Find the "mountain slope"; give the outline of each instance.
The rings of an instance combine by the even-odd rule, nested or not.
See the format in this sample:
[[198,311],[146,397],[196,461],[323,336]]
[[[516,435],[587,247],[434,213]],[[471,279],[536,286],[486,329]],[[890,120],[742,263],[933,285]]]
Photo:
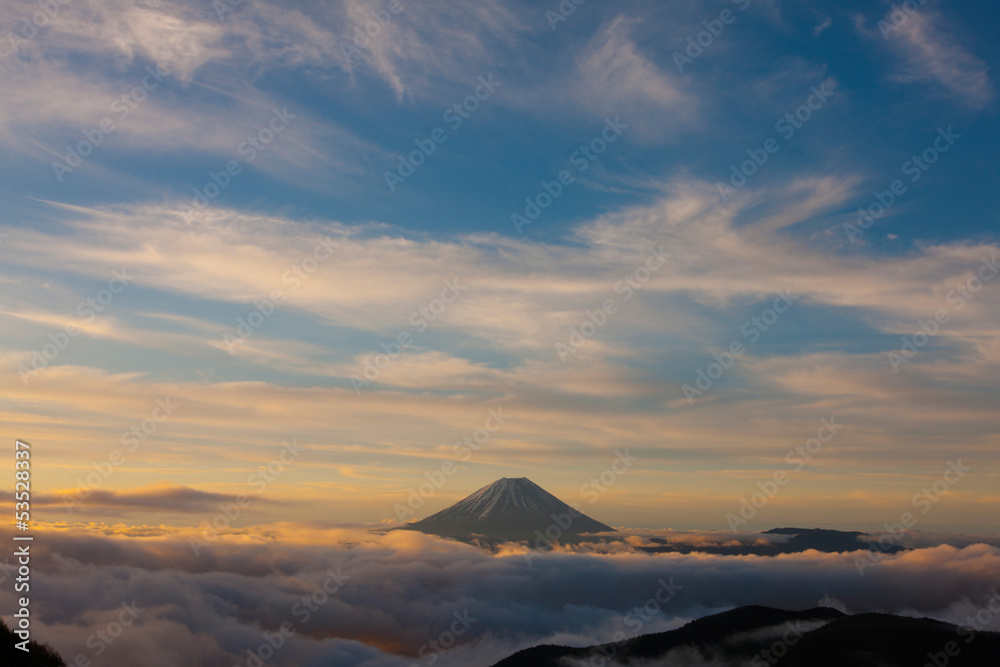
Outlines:
[[587,516],[557,498],[526,478],[502,478],[472,494],[454,505],[420,521],[408,524],[405,528],[447,537],[465,538],[472,536],[482,536],[489,539],[537,539],[538,533],[550,540],[558,540],[561,536],[596,532],[613,531],[610,527]]
[[982,632],[976,633],[931,619],[903,617],[886,614],[862,614],[849,616],[830,608],[818,608],[799,612],[752,606],[701,618],[673,631],[639,636],[622,642],[579,648],[544,645],[522,650],[497,663],[493,667],[562,667],[569,664],[613,664],[625,666],[646,667],[653,664],[703,666],[759,667],[778,663],[784,667],[906,667],[935,663],[955,667],[997,666],[1000,653],[1000,633]]
[[7,667],[66,667],[66,662],[50,647],[46,644],[40,644],[32,639],[29,643],[29,652],[24,652],[14,646],[22,640],[5,624],[4,620],[0,620],[0,665]]

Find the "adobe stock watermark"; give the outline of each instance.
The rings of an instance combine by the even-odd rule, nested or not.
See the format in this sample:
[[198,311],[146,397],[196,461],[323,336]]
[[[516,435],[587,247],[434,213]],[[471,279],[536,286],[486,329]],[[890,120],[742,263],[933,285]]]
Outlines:
[[[898,351],[887,352],[887,358],[894,373],[898,374],[900,365],[908,363],[936,336],[940,333],[941,327],[951,321],[951,315],[948,310],[943,308],[936,311],[933,318],[917,321],[918,330],[911,335],[902,337],[902,345]],[[953,306],[954,313],[960,310],[1000,272],[1000,266],[997,262],[997,257],[995,253],[992,259],[983,258],[982,263],[972,277],[950,291],[946,296],[946,301]]]
[[219,513],[210,519],[202,520],[198,537],[188,539],[196,558],[202,549],[208,547],[210,542],[217,541],[222,531],[230,529],[234,521],[241,515],[242,511],[248,508],[285,472],[287,467],[299,459],[304,449],[294,438],[289,441],[283,441],[281,450],[275,459],[259,467],[248,476],[246,482],[251,490],[238,496],[234,501],[224,501],[219,503]]
[[[585,311],[586,319],[578,326],[571,326],[569,336],[566,342],[557,342],[554,349],[564,364],[568,358],[584,346],[587,341],[594,337],[599,330],[605,326],[610,318],[619,311],[620,304],[617,297],[610,297],[602,302],[601,306],[593,311]],[[672,255],[663,251],[663,246],[649,249],[649,256],[644,263],[618,281],[614,287],[614,293],[622,295],[622,303],[629,301],[651,278],[653,273],[660,269]]]
[[[334,597],[352,576],[341,573],[339,566],[336,570],[328,569],[324,581],[315,588],[311,594],[303,596],[291,606],[290,611],[300,625],[304,625],[317,612]],[[273,632],[262,631],[262,641],[255,649],[246,649],[247,657],[244,663],[245,667],[261,667],[276,654],[297,631],[291,622],[285,621]]]
[[[519,235],[523,234],[523,228],[531,224],[541,216],[543,211],[548,208],[563,194],[564,190],[576,180],[571,171],[562,169],[553,181],[549,182],[543,180],[541,184],[542,188],[534,197],[526,197],[523,215],[515,212],[511,214],[510,218],[515,229]],[[582,174],[588,170],[593,162],[597,160],[630,126],[621,122],[619,115],[613,120],[606,118],[604,127],[599,135],[586,144],[583,144],[569,156],[569,162],[575,167],[578,174]]]
[[243,4],[245,0],[213,0],[212,6],[216,11],[219,20],[224,20],[226,15],[234,11]]
[[[750,178],[757,174],[768,162],[771,156],[781,149],[781,142],[773,137],[768,137],[759,148],[752,148],[745,151],[749,158],[738,165],[732,163],[729,185],[717,180],[716,186],[722,201],[726,202],[737,190],[745,186]],[[811,86],[811,93],[802,104],[793,112],[787,113],[776,121],[774,128],[786,141],[791,140],[800,129],[812,118],[814,113],[823,107],[836,92],[833,80],[829,79],[817,86]]]
[[[696,378],[694,386],[686,384],[681,388],[689,405],[693,405],[695,399],[704,395],[735,363],[747,350],[747,346],[740,340],[734,340],[726,351],[713,353],[715,362],[709,364],[704,370],[700,368],[696,370]],[[791,293],[790,288],[776,292],[777,296],[770,307],[762,311],[759,316],[752,317],[741,326],[740,333],[751,344],[756,343],[778,320],[781,314],[785,313],[801,297]]]
[[191,206],[181,204],[180,211],[186,216],[192,216],[194,212],[203,210],[233,182],[234,178],[242,173],[245,166],[249,166],[290,124],[290,120],[297,118],[296,114],[291,114],[285,106],[280,109],[274,107],[270,118],[265,125],[249,135],[236,146],[236,152],[245,159],[245,165],[235,159],[230,160],[217,172],[209,170],[208,179],[202,187],[193,187]]
[[32,40],[41,29],[51,24],[58,16],[60,6],[68,5],[71,0],[39,0],[37,4],[41,8],[30,16],[21,19],[18,34],[8,31],[8,40],[15,55],[19,55],[20,47],[17,40],[25,41]]
[[[706,29],[699,32],[693,36],[688,35],[686,39],[687,45],[683,53],[675,51],[672,56],[679,73],[683,74],[684,67],[691,64],[701,56],[722,34],[727,26],[735,22],[738,15],[729,9],[723,9],[716,18],[702,22]],[[751,4],[750,0],[730,0],[738,6],[740,12],[745,11]]]
[[[630,455],[629,450],[615,450],[615,457],[610,465],[600,473],[583,484],[579,491],[580,495],[587,500],[588,504],[592,505],[617,482],[620,476],[630,471],[638,458]],[[523,554],[529,566],[533,565],[533,560],[536,556],[535,551],[550,550],[573,525],[575,520],[583,516],[583,509],[579,501],[568,504],[569,510],[563,513],[550,515],[553,521],[544,531],[536,530],[534,543],[530,549]]]
[[[245,317],[238,317],[236,326],[232,332],[227,331],[223,335],[223,343],[230,353],[236,346],[246,341],[274,315],[279,304],[283,303],[288,296],[282,289],[274,289],[268,296],[253,303],[254,307]],[[292,265],[282,276],[282,283],[288,286],[291,292],[297,291],[305,281],[317,271],[321,264],[328,260],[340,245],[328,237],[323,237],[316,241],[311,253],[297,263]]]
[[642,604],[635,607],[625,614],[622,622],[630,632],[616,631],[612,636],[610,642],[594,647],[598,654],[589,656],[586,660],[573,659],[578,667],[604,667],[608,665],[619,664],[613,661],[619,650],[631,639],[639,635],[647,624],[662,612],[662,608],[666,605],[683,589],[683,585],[674,583],[671,576],[668,580],[658,579],[658,587],[654,594]]
[[561,0],[555,10],[550,9],[545,11],[545,17],[549,24],[552,31],[555,31],[560,23],[567,21],[569,17],[576,13],[577,7],[585,3],[587,0]]
[[[91,649],[95,658],[102,656],[107,649],[124,633],[125,629],[132,626],[146,608],[139,607],[134,599],[129,603],[121,602],[121,609],[118,613],[117,620],[113,620],[107,623],[105,627],[90,635],[85,642],[87,647]],[[72,664],[76,667],[88,667],[91,663],[88,653],[82,652],[75,656]]]
[[[394,193],[399,185],[403,184],[437,151],[437,147],[445,143],[449,138],[449,134],[444,128],[438,127],[430,132],[429,137],[413,139],[417,149],[400,157],[396,171],[385,171],[384,176],[389,190]],[[457,131],[472,114],[480,108],[481,103],[491,98],[497,88],[503,84],[495,80],[491,74],[484,78],[481,75],[478,79],[479,84],[470,95],[463,100],[454,104],[445,110],[442,117],[443,121],[448,124],[452,132]]]
[[444,314],[448,306],[456,302],[468,288],[460,284],[458,277],[444,281],[444,287],[439,296],[412,313],[407,321],[415,328],[412,332],[408,329],[401,330],[390,343],[380,343],[380,347],[385,354],[368,355],[365,360],[365,368],[361,375],[351,375],[350,380],[356,395],[360,395],[362,388],[370,386],[397,359],[402,355],[404,347],[412,345],[416,336],[423,333]]
[[344,42],[340,44],[342,53],[349,64],[355,56],[361,55],[363,50],[368,48],[373,40],[391,23],[393,16],[401,14],[404,10],[405,6],[402,0],[389,0],[385,8],[377,11],[371,9],[372,20],[367,21],[363,26],[355,26],[353,32],[353,39],[351,43]]
[[[984,605],[978,609],[974,615],[967,616],[959,627],[958,633],[964,640],[966,645],[972,642],[978,633],[986,631],[996,616],[1000,614],[1000,592],[995,588],[990,591],[990,596]],[[962,651],[963,647],[956,642],[950,640],[942,647],[942,651],[927,653],[928,660],[923,667],[947,667]]]
[[488,410],[483,426],[464,436],[453,444],[454,459],[446,459],[436,470],[424,472],[427,481],[420,484],[416,489],[410,487],[406,506],[396,502],[393,508],[398,520],[404,522],[422,508],[427,500],[432,497],[443,487],[447,480],[458,472],[458,461],[467,462],[481,449],[488,444],[493,434],[497,433],[506,423],[511,415],[503,413],[503,406]]
[[459,640],[479,618],[473,617],[466,608],[461,612],[456,611],[451,615],[454,619],[450,624],[447,629],[442,631],[436,638],[431,639],[417,650],[420,662],[410,663],[409,667],[420,667],[420,664],[433,665],[445,651],[455,646]]
[[169,75],[157,65],[146,67],[148,74],[143,77],[141,84],[133,87],[126,93],[115,99],[110,105],[110,111],[117,116],[107,116],[100,120],[96,126],[82,131],[84,138],[74,146],[67,145],[65,155],[62,161],[55,161],[51,163],[56,179],[61,183],[65,176],[83,164],[84,160],[93,153],[96,147],[103,143],[105,137],[115,132],[119,123],[123,121],[148,97],[148,93],[156,89]]
[[[898,199],[908,192],[908,187],[902,179],[895,179],[884,192],[876,190],[873,194],[875,201],[867,206],[857,208],[857,224],[843,223],[842,226],[848,239],[852,244],[856,244],[861,236],[898,201]],[[931,144],[918,155],[914,155],[901,166],[902,175],[908,176],[911,183],[917,182],[962,136],[953,131],[951,125],[946,129],[938,127],[938,135]]]
[[178,406],[173,401],[173,397],[157,398],[150,416],[135,423],[120,435],[121,449],[113,449],[106,460],[92,462],[93,471],[84,478],[77,477],[77,486],[69,497],[64,498],[63,503],[67,510],[72,511],[86,500],[109,479],[116,469],[126,462],[127,456],[123,451],[134,452],[158,431],[159,427],[173,415]]
[[[26,386],[30,378],[49,366],[69,345],[70,341],[81,333],[82,329],[76,323],[68,322],[61,331],[51,332],[46,336],[51,341],[40,348],[31,350],[31,368],[19,363],[18,373]],[[86,298],[77,305],[76,312],[86,323],[90,323],[112,303],[115,298],[129,286],[135,277],[127,274],[127,269],[123,267],[120,271],[116,270],[111,271],[112,278],[107,282],[107,288],[102,289],[94,296]]]
[[768,648],[763,649],[752,658],[750,663],[751,667],[765,667],[776,664],[788,653],[790,647],[796,645],[808,630],[803,629],[801,620],[786,622],[784,631],[781,637],[773,642]]
[[756,517],[757,513],[767,505],[769,501],[777,495],[779,491],[791,481],[793,472],[801,471],[822,449],[828,443],[839,433],[844,426],[835,422],[835,415],[828,419],[821,418],[815,436],[808,439],[802,445],[797,445],[786,453],[784,460],[791,468],[787,470],[777,470],[770,480],[757,481],[756,486],[760,489],[748,497],[740,497],[739,516],[729,512],[724,517],[731,530],[736,530]]
[[884,39],[888,41],[890,35],[908,22],[913,16],[917,14],[919,9],[928,0],[907,0],[899,5],[892,5],[890,12],[882,19],[878,22],[877,26]]
[[[886,533],[877,539],[866,541],[870,548],[866,553],[855,555],[853,559],[860,576],[865,576],[865,569],[883,561],[886,555],[900,550],[899,543],[907,530],[917,525],[919,519],[913,512],[907,511],[901,514],[898,521],[892,524],[883,523]],[[921,516],[926,515],[950,491],[951,487],[959,483],[966,474],[972,472],[972,468],[962,464],[960,458],[955,461],[947,460],[947,467],[943,472],[941,477],[912,496],[911,503]]]

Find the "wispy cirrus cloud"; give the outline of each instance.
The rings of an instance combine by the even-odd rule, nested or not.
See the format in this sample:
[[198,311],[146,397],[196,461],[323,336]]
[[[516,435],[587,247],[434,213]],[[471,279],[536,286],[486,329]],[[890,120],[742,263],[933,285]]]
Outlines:
[[473,5],[451,1],[433,4],[403,3],[404,11],[398,14],[360,49],[355,46],[355,29],[363,31],[373,18],[371,4],[360,0],[349,0],[344,4],[343,30],[341,39],[342,65],[353,73],[361,62],[373,70],[395,93],[400,101],[405,97],[423,97],[430,91],[438,91],[441,82],[446,82],[448,89],[456,83],[466,84],[494,70],[500,53],[514,55],[515,36],[524,33],[527,27],[515,11],[505,4],[491,0]]
[[[260,86],[248,75],[252,67],[282,67],[281,55],[270,52],[262,64],[250,52],[264,37],[235,39],[232,25],[222,24],[214,12],[172,1],[149,6],[123,0],[112,3],[71,3],[59,6],[58,13],[29,39],[17,36],[11,40],[16,47],[0,53],[0,84],[20,91],[6,102],[0,126],[0,140],[22,155],[46,165],[65,161],[68,149],[91,137],[94,155],[85,159],[79,170],[101,176],[106,181],[120,181],[128,177],[107,164],[112,158],[140,154],[218,156],[218,167],[235,158],[250,168],[249,152],[239,150],[269,122],[275,108],[284,109],[293,120],[278,139],[253,155],[252,168],[306,187],[326,189],[341,187],[328,175],[349,178],[381,152],[341,125],[289,101],[285,96]],[[3,17],[14,23],[37,10],[37,3],[21,2],[5,6]],[[191,172],[181,191],[188,192],[208,181],[208,169]]]
[[689,90],[682,79],[660,67],[655,61],[642,53],[632,34],[633,28],[638,22],[621,15],[604,24],[587,45],[579,57],[576,71],[568,79],[572,97],[592,114],[621,114],[643,137],[668,138],[681,127],[692,125],[698,115],[698,96]]
[[[567,243],[540,243],[483,235],[430,239],[381,224],[352,225],[216,209],[185,216],[169,205],[53,208],[50,229],[11,228],[4,245],[11,266],[27,276],[57,262],[65,274],[101,284],[111,267],[127,267],[136,283],[52,364],[11,389],[11,422],[58,443],[72,434],[84,462],[107,455],[107,445],[160,395],[184,396],[193,405],[143,457],[176,468],[169,481],[188,484],[203,474],[185,461],[196,441],[202,456],[223,468],[238,467],[224,443],[233,440],[264,454],[285,436],[286,418],[319,454],[304,474],[318,495],[325,484],[351,484],[337,471],[347,464],[364,474],[377,474],[389,461],[392,481],[375,494],[386,500],[382,509],[358,505],[355,510],[381,518],[431,457],[452,457],[451,443],[481,425],[483,411],[503,404],[520,416],[470,466],[477,483],[511,467],[523,471],[558,460],[568,449],[587,452],[559,475],[567,486],[597,468],[610,442],[644,452],[652,468],[634,483],[649,491],[682,460],[687,475],[710,474],[721,447],[760,471],[808,436],[817,418],[834,414],[854,427],[816,466],[815,475],[850,475],[862,464],[872,471],[861,495],[873,493],[903,446],[922,474],[932,475],[942,463],[936,443],[962,432],[962,455],[974,457],[983,477],[964,488],[978,491],[994,467],[989,452],[995,440],[993,411],[985,397],[995,390],[991,368],[1000,361],[996,345],[998,292],[987,284],[944,326],[930,345],[894,374],[885,355],[948,302],[998,250],[994,245],[959,242],[924,246],[893,257],[843,253],[837,240],[839,211],[856,193],[855,177],[802,177],[768,194],[750,189],[723,203],[712,184],[688,179],[666,182],[659,200],[599,217],[578,226]],[[7,343],[3,366],[14,376],[89,291],[55,278],[42,290],[29,280],[12,280],[2,310],[22,323],[18,338]],[[704,400],[688,405],[680,388],[734,340],[742,340],[741,326],[787,288],[799,298],[793,310],[754,346]],[[618,311],[564,363],[555,349],[609,298],[618,299]],[[277,288],[287,297],[246,342],[229,345],[224,337]],[[294,291],[285,278],[325,236],[338,246]],[[624,280],[642,264],[652,245],[672,254],[625,302]],[[351,383],[405,331],[411,337],[364,391],[356,393]],[[411,320],[457,278],[463,294],[420,329]],[[811,335],[785,350],[769,344],[778,339],[806,321]],[[236,473],[212,481],[211,492],[232,493],[243,482]],[[740,495],[739,476],[715,471],[713,484]],[[726,502],[715,498],[698,515],[713,523],[724,514]],[[956,495],[956,508],[983,513],[972,497]],[[149,468],[131,470],[129,483],[153,481]],[[125,351],[138,360],[127,375],[116,368]],[[762,449],[748,460],[749,442]],[[864,516],[862,500],[851,511]]]
[[958,31],[951,27],[944,12],[928,8],[904,12],[895,7],[881,19],[881,30],[861,29],[873,39],[886,40],[899,59],[899,64],[891,78],[904,83],[925,83],[958,100],[965,106],[978,110],[988,105],[994,98],[994,86],[986,63],[969,50]]

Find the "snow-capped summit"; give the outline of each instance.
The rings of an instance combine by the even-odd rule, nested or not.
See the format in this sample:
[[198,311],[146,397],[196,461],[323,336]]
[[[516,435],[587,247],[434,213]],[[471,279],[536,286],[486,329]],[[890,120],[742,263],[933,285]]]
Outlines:
[[461,538],[477,535],[492,539],[533,539],[538,531],[552,539],[553,534],[561,536],[610,531],[614,529],[579,512],[526,478],[517,478],[502,478],[479,490],[455,504],[423,520],[409,524],[405,528],[444,536]]

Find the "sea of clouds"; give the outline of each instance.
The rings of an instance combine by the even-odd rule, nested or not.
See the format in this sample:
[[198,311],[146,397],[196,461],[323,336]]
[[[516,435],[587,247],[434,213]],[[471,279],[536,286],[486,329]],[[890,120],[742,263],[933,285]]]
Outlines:
[[[269,665],[387,667],[419,665],[489,665],[519,649],[542,643],[585,645],[611,640],[617,631],[628,636],[671,629],[700,616],[743,605],[756,604],[795,609],[826,605],[853,612],[879,610],[959,622],[979,608],[1000,583],[1000,553],[995,536],[983,536],[984,543],[943,544],[950,536],[919,535],[910,540],[929,546],[882,558],[859,571],[857,554],[808,552],[772,557],[637,553],[632,547],[657,534],[678,542],[723,543],[749,535],[643,531],[597,547],[573,546],[540,553],[513,544],[491,551],[414,532],[312,522],[279,524],[227,532],[194,553],[191,528],[52,526],[38,534],[34,543],[30,594],[34,638],[52,644],[71,665]],[[16,608],[10,583],[0,587],[0,607]]]

